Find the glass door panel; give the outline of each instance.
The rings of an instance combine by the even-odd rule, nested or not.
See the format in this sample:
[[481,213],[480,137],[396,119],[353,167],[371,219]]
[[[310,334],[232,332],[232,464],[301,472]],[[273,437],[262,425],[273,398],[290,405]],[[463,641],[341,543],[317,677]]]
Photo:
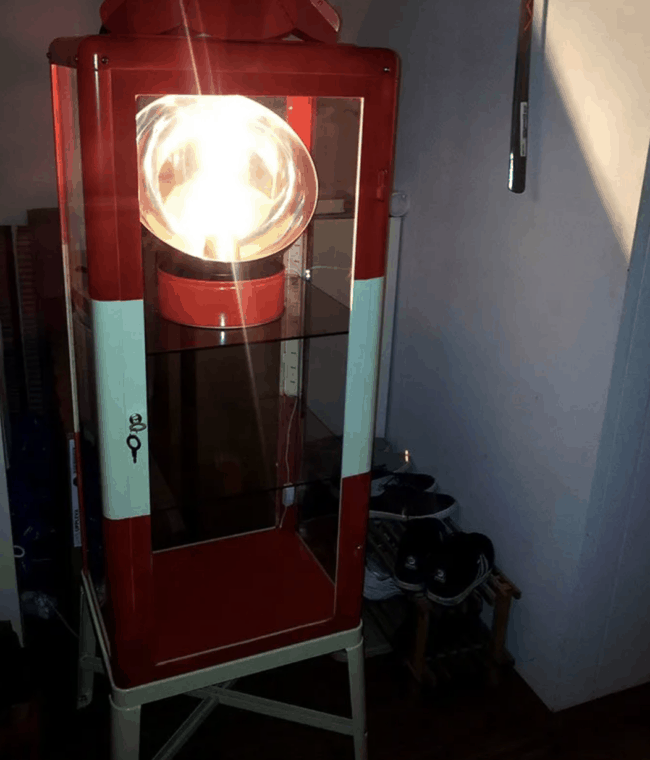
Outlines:
[[[333,582],[336,560],[347,342],[352,277],[361,104],[359,99],[256,97],[254,106],[269,110],[268,124],[282,119],[286,126],[278,131],[290,148],[278,158],[273,149],[250,145],[245,169],[238,173],[254,186],[259,226],[252,232],[225,221],[219,202],[229,203],[222,189],[213,192],[207,212],[226,226],[225,234],[201,221],[201,243],[191,248],[189,227],[175,226],[165,199],[174,197],[174,183],[185,186],[200,174],[199,160],[210,150],[195,145],[203,136],[170,138],[172,122],[180,117],[161,104],[156,127],[156,95],[143,96],[138,104],[149,120],[138,123],[141,202],[146,171],[154,200],[142,210],[142,252],[144,265],[152,535],[154,552],[266,532],[292,534]],[[161,271],[181,280],[179,289],[197,283],[197,300],[205,286],[217,289],[230,282],[239,301],[233,317],[209,326],[171,314],[163,302],[171,297],[162,284]],[[245,318],[250,288],[260,288],[279,272],[283,278],[280,314],[255,325]],[[221,182],[234,161],[225,158],[222,173],[214,163],[212,177],[201,176],[203,190]],[[261,248],[273,238],[264,225],[280,227],[280,248],[270,242],[268,255],[261,255]],[[308,214],[312,218],[295,238],[291,227]],[[156,129],[167,143],[153,156]],[[307,163],[313,161],[317,183],[311,183]],[[189,115],[200,105],[200,97],[192,97]],[[283,166],[286,158],[297,161],[297,168]],[[221,104],[211,112],[214,119],[222,115]],[[258,300],[266,297],[259,289],[252,294]],[[306,190],[291,186],[306,182]],[[185,188],[186,202],[194,196]],[[268,126],[262,117],[261,134]]]

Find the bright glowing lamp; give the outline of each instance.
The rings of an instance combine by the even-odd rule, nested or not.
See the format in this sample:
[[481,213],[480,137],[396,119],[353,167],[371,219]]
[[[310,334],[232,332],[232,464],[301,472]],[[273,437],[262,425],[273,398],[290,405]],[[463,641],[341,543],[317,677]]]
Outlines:
[[[318,196],[318,183],[313,161],[305,145],[287,123],[270,109],[246,97],[230,95],[169,95],[154,100],[139,111],[137,121],[140,214],[142,223],[157,237],[182,255],[177,259],[186,263],[182,273],[173,267],[159,270],[159,300],[163,316],[183,323],[211,327],[236,327],[270,321],[283,311],[284,271],[281,263],[269,277],[267,270],[241,266],[279,253],[296,240],[311,220]],[[194,261],[202,275],[197,279],[187,276]]]

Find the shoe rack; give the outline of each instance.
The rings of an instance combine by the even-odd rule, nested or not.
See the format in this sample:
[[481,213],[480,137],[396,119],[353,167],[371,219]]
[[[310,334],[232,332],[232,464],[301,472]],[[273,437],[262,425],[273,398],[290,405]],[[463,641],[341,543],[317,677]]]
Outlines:
[[[521,598],[521,592],[496,565],[490,576],[460,604],[453,607],[445,607],[430,601],[422,592],[406,593],[399,601],[406,600],[411,607],[410,614],[414,621],[408,633],[409,643],[405,649],[406,664],[418,684],[434,685],[485,672],[492,683],[498,683],[502,668],[514,662],[505,645],[512,601]],[[367,549],[381,559],[388,569],[394,568],[399,543],[407,524],[394,521],[372,520],[369,527]],[[390,642],[395,639],[396,628],[403,617],[395,614],[395,601],[390,599],[385,602],[366,602],[366,614]],[[449,533],[459,532],[460,528],[452,519],[448,518],[443,521]]]

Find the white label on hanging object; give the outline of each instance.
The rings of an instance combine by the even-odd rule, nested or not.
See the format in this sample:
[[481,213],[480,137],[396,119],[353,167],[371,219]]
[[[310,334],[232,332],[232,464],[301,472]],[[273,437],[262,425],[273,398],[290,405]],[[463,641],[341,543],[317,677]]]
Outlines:
[[73,546],[77,548],[82,546],[78,487],[76,460],[75,445],[74,439],[69,439],[69,462],[70,482],[71,502],[72,520]]
[[523,101],[520,105],[520,157],[527,157],[527,141],[528,119],[528,101]]

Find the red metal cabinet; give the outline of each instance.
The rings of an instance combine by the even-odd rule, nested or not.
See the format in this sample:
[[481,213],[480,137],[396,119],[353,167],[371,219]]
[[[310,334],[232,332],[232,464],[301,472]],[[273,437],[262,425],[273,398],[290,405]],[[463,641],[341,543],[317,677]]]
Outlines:
[[[60,205],[67,276],[69,328],[74,366],[75,429],[84,521],[84,571],[92,584],[117,685],[129,687],[358,626],[360,614],[396,101],[397,59],[390,51],[300,42],[238,43],[168,36],[146,37],[103,35],[55,41],[50,48]],[[176,250],[143,226],[139,190],[144,159],[138,156],[136,122],[142,108],[170,95],[210,97],[244,96],[285,121],[311,155],[319,182],[314,215],[298,239],[269,258],[282,280],[279,309],[261,324],[201,328],[161,314],[165,273],[187,276]],[[260,285],[270,270],[235,276],[235,298],[264,299]]]

